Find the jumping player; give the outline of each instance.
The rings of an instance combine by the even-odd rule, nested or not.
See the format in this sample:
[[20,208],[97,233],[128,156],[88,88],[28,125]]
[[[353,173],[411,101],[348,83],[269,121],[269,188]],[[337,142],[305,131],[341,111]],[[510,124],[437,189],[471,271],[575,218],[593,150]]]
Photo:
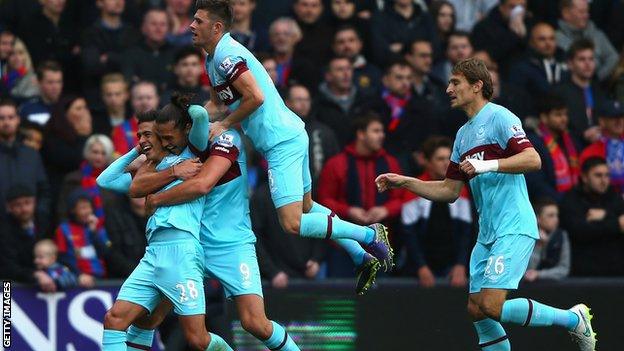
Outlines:
[[[207,332],[204,323],[205,305],[203,283],[203,249],[199,243],[199,226],[205,198],[201,197],[192,201],[159,209],[148,219],[147,229],[148,245],[145,255],[133,272],[124,283],[113,306],[104,317],[103,350],[110,351],[149,349],[153,338],[153,331],[144,327],[130,326],[132,322],[138,322],[148,312],[152,314],[164,314],[173,306],[178,315],[186,337],[192,347],[198,350],[232,350],[219,336]],[[147,161],[139,171],[153,167],[155,171],[167,169],[170,174],[174,174],[175,165],[186,159],[191,159],[193,155],[188,148],[184,149],[169,148],[175,153],[167,154],[153,130],[155,112],[139,115],[138,145],[108,167],[98,178],[98,185],[122,192],[127,192],[130,187],[131,176],[126,171],[127,166],[139,156],[139,148],[147,157]],[[164,172],[152,172],[145,177],[153,179],[167,179]],[[156,191],[159,184],[157,180],[150,185],[150,191]],[[166,185],[165,190],[179,185],[179,180]],[[161,303],[163,296],[167,299],[165,303]],[[208,133],[207,127],[202,134]]]
[[[308,139],[302,120],[286,107],[264,67],[245,47],[233,39],[228,32],[232,21],[231,7],[228,0],[197,0],[196,5],[197,10],[190,28],[193,34],[193,44],[207,51],[206,68],[212,85],[210,101],[207,106],[208,111],[221,111],[223,104],[228,105],[230,113],[220,121],[213,123],[210,133],[212,139],[241,122],[243,130],[252,141],[256,149],[263,154],[269,165],[269,186],[282,228],[289,233],[309,237],[334,239],[349,253],[358,268],[357,292],[362,293],[372,284],[380,264],[387,271],[393,266],[393,252],[388,240],[386,228],[380,224],[374,224],[368,227],[353,224],[336,217],[331,210],[313,201],[311,197],[311,177],[309,168]],[[365,251],[359,243],[363,243],[370,254]]]
[[474,322],[481,349],[489,351],[510,350],[510,342],[500,322],[517,324],[532,327],[557,325],[566,328],[583,351],[593,351],[596,343],[595,334],[592,329],[590,309],[581,303],[567,310],[558,309],[527,298],[506,299],[508,290],[516,289],[526,269],[536,241],[539,237],[536,221],[529,199],[523,173],[538,170],[541,166],[541,159],[525,135],[518,117],[502,106],[489,102],[493,91],[492,81],[485,64],[478,59],[470,58],[459,62],[453,69],[447,90],[453,108],[460,108],[471,118],[457,133],[445,181],[424,181],[395,174],[381,174],[376,180],[379,191],[400,187],[433,201],[452,202],[456,200],[465,181],[469,183],[479,215],[479,235],[470,260],[470,281],[468,311]]

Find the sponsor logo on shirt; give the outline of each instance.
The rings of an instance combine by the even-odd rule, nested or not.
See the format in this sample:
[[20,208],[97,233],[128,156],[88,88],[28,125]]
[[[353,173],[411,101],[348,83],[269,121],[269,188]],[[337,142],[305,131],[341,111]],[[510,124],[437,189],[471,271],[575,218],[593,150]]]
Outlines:
[[524,131],[520,125],[512,125],[511,129],[513,133],[513,137],[516,138],[522,138],[526,137],[526,135]]
[[219,145],[226,147],[232,147],[233,145],[234,136],[230,134],[221,134],[217,140],[216,143]]
[[229,59],[231,58],[225,58],[221,63],[219,66],[224,72],[229,73],[230,70],[234,67],[234,63]]
[[486,151],[482,151],[466,156],[466,159],[473,159],[480,160],[484,160],[484,152]]

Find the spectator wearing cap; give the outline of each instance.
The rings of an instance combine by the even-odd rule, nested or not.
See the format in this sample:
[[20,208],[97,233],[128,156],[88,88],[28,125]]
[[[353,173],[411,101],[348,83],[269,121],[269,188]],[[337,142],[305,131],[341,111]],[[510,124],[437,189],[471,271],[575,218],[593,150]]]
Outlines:
[[59,261],[68,267],[78,276],[78,285],[87,288],[93,287],[95,283],[95,278],[103,278],[107,276],[107,270],[104,258],[109,254],[111,243],[104,228],[94,212],[93,200],[85,190],[77,189],[68,196],[67,203],[67,219],[61,222],[55,231],[54,240],[59,250]]
[[564,50],[568,51],[573,42],[582,38],[589,40],[593,43],[595,58],[597,66],[596,74],[601,81],[607,79],[618,62],[618,53],[609,40],[605,33],[596,26],[589,18],[589,0],[562,0],[560,3],[560,12],[561,16],[558,22],[558,29],[556,33],[557,45]]
[[552,91],[563,98],[568,108],[570,131],[585,145],[591,144],[600,138],[600,129],[596,124],[595,108],[605,101],[606,97],[600,86],[594,83],[593,79],[596,69],[596,64],[594,46],[592,42],[586,39],[580,39],[571,45],[567,53],[567,64],[570,71],[570,76],[555,86]]
[[[33,190],[37,199],[36,215],[41,224],[40,229],[44,233],[47,229],[50,211],[50,188],[42,160],[37,151],[23,144],[18,135],[20,123],[20,118],[17,113],[16,106],[11,100],[0,100],[0,201],[4,203],[9,190],[19,183],[23,184]],[[7,216],[4,208],[0,212],[0,221]]]
[[562,226],[569,234],[572,250],[572,276],[624,276],[624,211],[624,199],[610,187],[609,169],[604,158],[590,157],[582,165],[581,184],[566,194],[561,203],[561,212]]
[[532,199],[547,197],[560,201],[565,193],[578,184],[580,175],[580,167],[579,156],[581,149],[580,144],[572,134],[568,132],[568,112],[565,102],[557,96],[552,94],[544,97],[538,103],[539,123],[535,131],[529,131],[527,136],[540,156],[542,163],[542,168],[537,171],[525,174],[529,194]]
[[24,283],[37,284],[43,291],[55,291],[56,287],[50,276],[46,273],[35,269],[33,254],[34,243],[44,235],[38,224],[35,211],[37,203],[35,190],[26,184],[16,183],[9,189],[3,202],[9,214],[0,227],[0,238],[2,245],[0,245],[0,277]]
[[597,108],[598,120],[601,132],[601,138],[589,146],[581,153],[580,160],[581,164],[591,157],[600,157],[605,159],[610,172],[610,183],[616,192],[622,194],[624,193],[624,107],[621,103],[614,101],[610,101]]

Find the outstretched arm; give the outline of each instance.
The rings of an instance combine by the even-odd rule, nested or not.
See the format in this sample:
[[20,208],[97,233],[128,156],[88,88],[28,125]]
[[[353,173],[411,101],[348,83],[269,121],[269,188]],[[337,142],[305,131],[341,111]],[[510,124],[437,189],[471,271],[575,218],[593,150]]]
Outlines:
[[209,116],[207,110],[201,106],[197,105],[191,105],[188,110],[190,116],[193,122],[188,138],[190,143],[196,148],[200,151],[205,151],[208,145],[208,135],[210,127]]
[[127,170],[128,166],[136,159],[140,156],[140,155],[136,148],[132,148],[132,149],[109,165],[96,179],[97,184],[101,187],[107,189],[122,193],[128,193],[132,179],[131,175]]
[[210,192],[212,189],[231,167],[232,161],[225,157],[216,155],[210,156],[202,166],[198,175],[172,188],[162,192],[148,196],[146,206],[148,208],[154,208],[162,206],[172,205],[182,203],[196,199]]
[[135,198],[139,198],[158,191],[168,184],[177,179],[187,179],[196,175],[199,171],[201,164],[198,159],[188,159],[172,167],[159,171],[156,170],[156,163],[152,161],[146,162],[137,172],[133,179],[129,189],[128,196]]
[[379,191],[382,192],[394,188],[404,188],[413,193],[432,201],[443,202],[453,202],[459,197],[460,191],[463,185],[463,181],[447,178],[441,181],[424,181],[414,178],[391,173],[387,173],[379,176],[375,180]]

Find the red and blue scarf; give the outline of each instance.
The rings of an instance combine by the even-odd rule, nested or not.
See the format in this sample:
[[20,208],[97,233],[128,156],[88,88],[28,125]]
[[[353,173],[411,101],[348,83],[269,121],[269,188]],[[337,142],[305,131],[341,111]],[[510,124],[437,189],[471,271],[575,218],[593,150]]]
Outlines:
[[120,125],[114,128],[111,135],[114,147],[115,157],[118,157],[126,153],[137,144],[138,140],[137,139],[136,134],[138,130],[138,121],[135,116],[131,118],[126,120]]
[[603,142],[605,146],[607,163],[610,173],[610,182],[614,189],[619,193],[624,193],[624,140],[621,138],[603,138]]
[[104,222],[104,214],[103,203],[100,189],[96,183],[96,179],[100,174],[103,170],[93,168],[87,161],[83,161],[80,167],[81,175],[81,188],[87,192],[92,199],[94,209],[94,213],[99,221],[98,227],[102,226]]
[[391,110],[391,120],[387,127],[389,132],[392,132],[396,130],[400,122],[400,120],[404,112],[404,108],[407,104],[411,97],[411,93],[409,93],[403,97],[399,97],[393,94],[388,90],[384,89],[382,93],[382,97],[388,106]]
[[538,127],[539,133],[542,138],[553,161],[556,183],[556,188],[559,193],[565,193],[578,183],[580,172],[578,154],[572,138],[568,132],[562,132],[563,146],[566,152],[563,151],[552,134],[542,122]]

